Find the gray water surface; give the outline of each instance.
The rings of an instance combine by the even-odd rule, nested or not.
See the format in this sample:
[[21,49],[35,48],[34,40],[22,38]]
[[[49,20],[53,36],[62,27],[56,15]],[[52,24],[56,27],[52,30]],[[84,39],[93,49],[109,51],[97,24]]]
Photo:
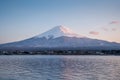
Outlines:
[[34,55],[29,56],[0,56],[0,80],[120,80],[120,57],[118,56],[48,56],[36,55]]

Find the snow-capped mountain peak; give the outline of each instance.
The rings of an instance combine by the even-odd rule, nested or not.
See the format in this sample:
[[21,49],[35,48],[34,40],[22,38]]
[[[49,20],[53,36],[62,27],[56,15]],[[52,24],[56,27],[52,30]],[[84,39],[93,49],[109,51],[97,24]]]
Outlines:
[[83,36],[81,36],[77,34],[68,28],[65,27],[65,26],[59,25],[61,26],[57,26],[46,32],[34,37],[30,38],[20,41],[11,43],[3,44],[0,45],[0,51],[1,49],[5,50],[3,49],[19,50],[32,50],[37,49],[35,50],[41,49],[39,50],[44,49],[54,49],[52,50],[57,49],[81,49],[85,50],[83,49],[90,50],[103,50],[107,49],[112,50],[120,50],[120,45],[119,43],[115,43],[102,40],[88,38]]
[[58,26],[57,26],[53,28],[48,31],[41,34],[35,37],[38,38],[44,37],[48,39],[51,38],[55,38],[64,36],[71,37],[84,37],[80,35],[75,33],[75,32],[68,28],[62,25]]

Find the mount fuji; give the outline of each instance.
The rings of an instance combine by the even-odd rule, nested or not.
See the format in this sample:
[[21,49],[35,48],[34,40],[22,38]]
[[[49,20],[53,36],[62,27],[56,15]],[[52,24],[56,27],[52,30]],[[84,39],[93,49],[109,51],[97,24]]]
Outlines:
[[120,49],[120,43],[112,42],[105,41],[103,40],[93,39],[80,35],[76,33],[70,29],[61,25],[59,26],[57,26],[49,30],[48,31],[41,34],[28,39],[27,39],[20,41],[10,43],[2,44],[0,46],[0,50],[3,49],[10,49],[14,50],[15,48],[15,50],[22,49],[22,50],[26,49],[30,50],[28,49],[83,49],[81,50],[86,49],[92,50],[96,49],[94,50],[98,49],[97,50],[101,49],[105,49],[109,50],[107,49],[113,50]]

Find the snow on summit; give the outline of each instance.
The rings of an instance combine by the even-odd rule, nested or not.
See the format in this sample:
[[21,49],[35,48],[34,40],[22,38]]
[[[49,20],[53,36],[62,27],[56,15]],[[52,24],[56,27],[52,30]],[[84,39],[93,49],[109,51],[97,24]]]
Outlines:
[[41,34],[35,37],[39,38],[44,37],[48,39],[49,38],[55,38],[63,36],[72,37],[83,37],[81,35],[77,34],[70,29],[64,26],[60,25],[61,26],[57,26],[53,28],[48,31]]

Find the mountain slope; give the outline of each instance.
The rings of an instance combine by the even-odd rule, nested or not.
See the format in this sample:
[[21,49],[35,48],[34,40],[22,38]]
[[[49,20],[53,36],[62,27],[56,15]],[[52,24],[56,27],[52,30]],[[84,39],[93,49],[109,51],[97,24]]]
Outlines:
[[18,49],[23,49],[40,48],[38,49],[47,48],[51,49],[55,48],[53,49],[57,48],[60,49],[58,48],[77,49],[120,49],[120,45],[119,43],[115,43],[102,40],[88,38],[77,34],[71,30],[65,27],[61,26],[56,26],[58,27],[55,27],[52,29],[44,33],[42,33],[42,34],[28,39],[21,41],[10,43],[0,45],[0,49],[7,49],[11,48]]

